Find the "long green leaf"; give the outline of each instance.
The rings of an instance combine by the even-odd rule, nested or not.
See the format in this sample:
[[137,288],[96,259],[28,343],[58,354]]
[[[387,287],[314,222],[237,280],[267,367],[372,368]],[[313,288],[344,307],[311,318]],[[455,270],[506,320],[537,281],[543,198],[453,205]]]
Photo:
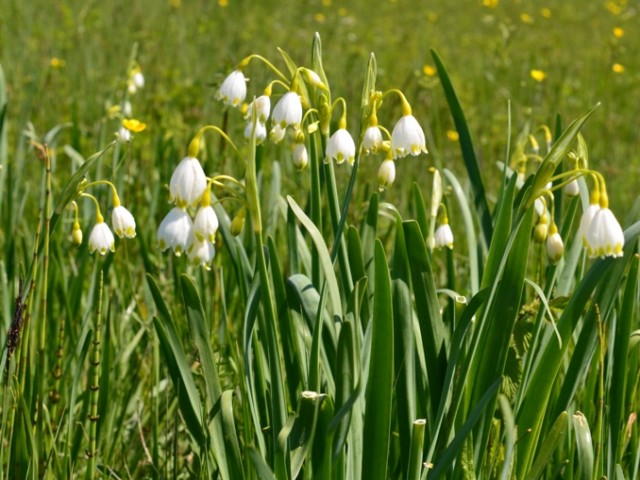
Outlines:
[[391,420],[393,369],[393,312],[389,272],[383,247],[381,242],[377,239],[375,249],[375,260],[376,288],[374,296],[373,327],[371,349],[372,353],[370,361],[369,373],[366,392],[366,406],[364,424],[364,444],[362,470],[362,478],[373,480],[386,480],[387,476],[390,439]]
[[533,480],[537,480],[551,462],[553,453],[565,435],[569,414],[565,411],[560,414],[554,423],[542,444],[539,452],[532,465],[531,469],[527,473],[526,478]]

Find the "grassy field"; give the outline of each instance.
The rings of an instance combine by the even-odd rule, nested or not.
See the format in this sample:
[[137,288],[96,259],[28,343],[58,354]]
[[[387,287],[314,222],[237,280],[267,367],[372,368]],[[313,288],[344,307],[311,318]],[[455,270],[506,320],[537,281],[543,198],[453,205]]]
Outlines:
[[[637,478],[640,462],[640,435],[637,430],[639,346],[637,237],[640,233],[637,193],[640,93],[638,10],[632,2],[464,0],[456,2],[364,1],[273,2],[181,0],[21,2],[0,0],[0,297],[2,353],[0,475],[5,478],[602,478]],[[273,80],[272,108],[288,89],[300,94],[306,117],[278,143],[243,137],[247,121],[240,112],[217,97],[227,75],[241,66],[247,79],[247,104]],[[425,133],[427,154],[403,156],[392,138],[373,156],[361,151],[364,131],[375,116],[388,132],[411,111]],[[191,218],[212,206],[220,227],[185,238],[181,257],[158,247],[174,241],[163,219],[175,214]],[[355,165],[324,160],[331,136],[344,123],[355,141]],[[396,179],[388,189],[378,189],[385,152],[394,162]],[[605,218],[596,233],[582,214],[595,202]],[[292,161],[294,143],[303,142],[309,163],[301,172]],[[94,236],[94,224],[110,225],[118,236],[113,254],[108,234]],[[563,193],[563,182],[580,177],[577,197]],[[113,218],[123,205],[135,216],[135,238],[128,217]],[[453,249],[439,234],[447,223],[453,228]],[[207,187],[196,187],[199,165],[207,175]],[[184,156],[197,157],[177,180]],[[133,91],[136,71],[145,79]]]

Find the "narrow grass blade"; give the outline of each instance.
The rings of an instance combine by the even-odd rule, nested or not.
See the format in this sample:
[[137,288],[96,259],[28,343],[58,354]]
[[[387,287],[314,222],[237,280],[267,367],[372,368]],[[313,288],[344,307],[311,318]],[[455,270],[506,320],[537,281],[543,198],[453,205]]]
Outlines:
[[421,475],[422,469],[423,448],[426,420],[424,419],[418,419],[413,422],[413,425],[411,437],[410,451],[408,457],[408,468],[406,478],[408,480],[419,480]]
[[486,245],[490,245],[493,232],[492,220],[485,194],[485,190],[472,140],[465,116],[445,67],[437,53],[431,49],[431,53],[437,68],[440,79],[458,135],[463,158],[474,194],[474,205],[478,215],[481,228]]
[[576,436],[577,451],[579,464],[578,467],[579,478],[586,480],[592,480],[594,467],[594,451],[591,433],[586,417],[580,412],[576,412],[573,416],[573,425]]
[[373,325],[371,351],[376,353],[371,355],[366,394],[366,406],[364,422],[364,443],[362,473],[363,478],[374,480],[385,480],[387,475],[391,422],[393,367],[393,312],[390,279],[384,249],[381,242],[377,240],[375,246],[375,260],[376,288],[374,296]]
[[532,464],[531,468],[527,473],[526,478],[533,480],[535,480],[543,474],[545,469],[551,462],[553,453],[564,437],[568,422],[568,414],[566,411],[561,413],[555,421],[541,445],[541,447],[535,459]]
[[245,476],[242,464],[242,459],[239,442],[236,431],[235,418],[233,408],[233,390],[227,390],[222,393],[220,401],[220,409],[222,416],[222,422],[226,451],[229,453],[228,458],[229,471],[233,472],[234,478],[240,478],[244,480]]

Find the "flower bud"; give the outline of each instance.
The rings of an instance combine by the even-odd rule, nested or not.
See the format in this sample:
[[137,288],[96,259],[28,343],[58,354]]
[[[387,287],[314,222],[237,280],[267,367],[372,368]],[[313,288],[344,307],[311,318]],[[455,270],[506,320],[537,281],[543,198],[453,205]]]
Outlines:
[[230,228],[230,232],[234,237],[240,234],[244,226],[245,221],[246,209],[243,208],[234,218],[231,223]]

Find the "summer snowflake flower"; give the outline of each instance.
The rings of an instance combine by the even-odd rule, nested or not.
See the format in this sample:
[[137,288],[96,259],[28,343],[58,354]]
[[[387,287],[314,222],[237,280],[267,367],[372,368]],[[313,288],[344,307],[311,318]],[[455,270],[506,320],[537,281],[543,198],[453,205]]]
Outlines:
[[272,115],[272,120],[274,125],[278,125],[283,129],[290,125],[298,127],[302,120],[302,114],[303,114],[301,101],[298,94],[290,91],[283,96],[274,107]]
[[281,127],[280,125],[276,124],[276,126],[275,124],[270,132],[269,137],[272,142],[277,144],[278,143],[284,138],[286,131],[286,127]]
[[133,238],[137,235],[135,230],[136,226],[135,220],[132,214],[123,206],[116,206],[112,212],[112,225],[115,233],[121,238],[125,237],[129,238]]
[[207,186],[207,181],[206,176],[198,159],[191,157],[185,157],[176,168],[173,173],[170,182],[170,200],[176,203],[178,207],[185,208],[190,205],[194,206],[199,201]]
[[208,270],[210,269],[210,265],[215,255],[215,247],[211,242],[194,239],[194,241],[187,247],[187,255],[192,264],[196,266],[201,266]]
[[123,126],[123,127],[120,128],[116,134],[116,137],[119,143],[126,143],[130,141],[131,139],[131,133],[128,129]]
[[108,251],[115,252],[115,239],[108,225],[103,221],[96,224],[93,228],[89,238],[89,252],[92,253],[96,251],[101,255],[105,255]]
[[233,107],[239,106],[244,101],[247,92],[246,85],[246,79],[243,73],[239,70],[235,70],[225,78],[217,94],[217,98],[227,104]]
[[341,164],[346,160],[351,164],[353,164],[355,159],[355,143],[349,132],[345,128],[340,128],[332,135],[328,141],[326,149],[326,161],[330,161],[335,158],[336,163]]
[[393,183],[395,179],[396,173],[395,164],[393,160],[387,159],[381,165],[378,172],[378,176],[379,190],[382,191],[390,187]]
[[266,95],[262,95],[254,99],[254,101],[249,104],[245,118],[250,120],[252,116],[253,109],[255,108],[258,122],[265,124],[270,114],[271,104],[270,97]]
[[435,247],[438,248],[448,247],[448,248],[452,249],[454,240],[453,233],[449,224],[447,223],[443,223],[435,230],[434,237]]
[[197,240],[201,242],[207,240],[210,242],[214,241],[219,224],[217,217],[213,208],[210,206],[201,207],[197,212],[193,224],[193,232]]
[[601,208],[598,203],[591,203],[586,210],[585,209],[581,218],[580,227],[581,234],[583,241],[584,246],[587,247],[588,246],[587,233],[589,230],[592,221],[595,215]]
[[393,128],[391,139],[391,149],[394,159],[403,157],[409,154],[416,156],[422,153],[427,153],[425,137],[423,130],[414,116],[410,115],[403,115]]
[[568,196],[573,197],[577,196],[580,193],[578,179],[574,179],[568,183],[564,186],[564,191]]
[[549,229],[549,233],[546,240],[546,247],[548,256],[552,263],[557,263],[561,259],[564,252],[564,244],[555,224],[552,224]]
[[297,170],[303,170],[306,166],[308,162],[308,153],[306,147],[304,143],[296,143],[293,152],[293,163]]
[[[255,132],[256,144],[260,144],[266,139],[267,133],[266,127],[264,123],[257,121],[255,127]],[[254,130],[253,125],[250,121],[246,126],[244,132],[244,137],[248,140],[250,139],[252,134]]]
[[176,256],[180,256],[186,249],[188,243],[192,235],[192,220],[183,208],[174,207],[163,220],[159,226],[157,234],[159,247],[163,251],[169,248],[173,250]]
[[145,80],[143,74],[139,71],[137,71],[132,77],[131,81],[133,85],[135,85],[136,89],[138,89],[143,88],[145,84]]
[[609,208],[600,208],[594,215],[590,223],[586,234],[587,248],[590,257],[603,257],[608,256],[619,257],[623,256],[624,236],[621,226]]
[[376,153],[383,143],[383,139],[382,134],[380,129],[377,125],[368,127],[365,132],[362,143],[362,147],[365,154],[369,154]]

